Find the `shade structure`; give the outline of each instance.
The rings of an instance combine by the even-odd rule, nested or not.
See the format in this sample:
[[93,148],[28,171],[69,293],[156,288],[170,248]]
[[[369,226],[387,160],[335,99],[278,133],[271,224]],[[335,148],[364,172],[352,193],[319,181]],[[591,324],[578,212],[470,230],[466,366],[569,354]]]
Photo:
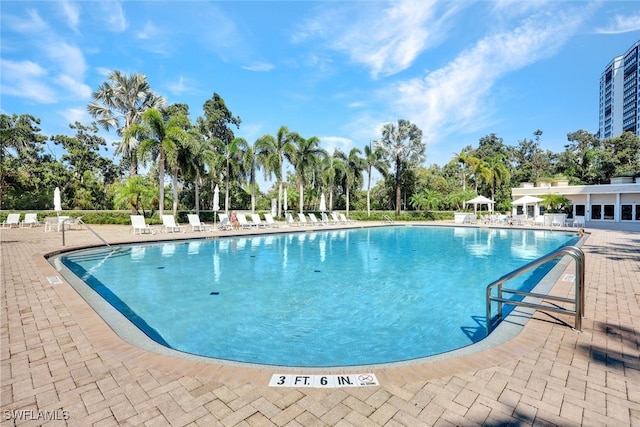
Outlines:
[[477,206],[485,204],[489,206],[489,210],[493,210],[493,204],[495,204],[496,203],[492,200],[484,196],[480,195],[470,200],[465,202],[465,204],[473,204],[474,206],[474,210],[477,211]]
[[325,195],[323,192],[321,195],[319,209],[321,212],[325,212],[327,210],[326,206],[326,202]]
[[543,199],[533,196],[526,195],[512,202],[513,205],[522,205],[535,204],[543,201]]
[[61,202],[61,195],[59,187],[56,187],[54,191],[54,197],[53,201],[54,205],[54,209],[57,213],[62,211]]

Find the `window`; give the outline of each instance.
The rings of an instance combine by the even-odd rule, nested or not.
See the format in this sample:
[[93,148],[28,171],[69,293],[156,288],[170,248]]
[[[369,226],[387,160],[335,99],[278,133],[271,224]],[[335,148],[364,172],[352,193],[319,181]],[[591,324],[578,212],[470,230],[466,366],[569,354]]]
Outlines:
[[621,220],[633,220],[633,206],[631,205],[622,205],[621,208]]
[[585,205],[575,205],[575,215],[578,216],[585,216]]
[[614,220],[614,217],[615,209],[614,205],[604,205],[604,220]]
[[602,212],[601,205],[592,205],[592,210],[591,219],[595,220],[599,220],[602,219]]
[[636,205],[635,208],[635,220],[640,221],[640,205]]

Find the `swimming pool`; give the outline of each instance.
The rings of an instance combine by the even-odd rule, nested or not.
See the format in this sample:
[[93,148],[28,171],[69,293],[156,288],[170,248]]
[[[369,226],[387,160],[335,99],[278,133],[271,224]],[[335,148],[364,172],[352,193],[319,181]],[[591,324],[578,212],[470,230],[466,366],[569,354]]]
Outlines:
[[[96,249],[73,252],[62,256],[61,262],[152,339],[163,345],[186,353],[233,361],[283,366],[322,367],[368,365],[416,359],[466,346],[485,338],[485,289],[490,282],[538,257],[579,240],[574,234],[547,231],[413,226],[289,233],[125,246],[117,251]],[[510,287],[531,289],[551,267],[545,266],[510,283]]]

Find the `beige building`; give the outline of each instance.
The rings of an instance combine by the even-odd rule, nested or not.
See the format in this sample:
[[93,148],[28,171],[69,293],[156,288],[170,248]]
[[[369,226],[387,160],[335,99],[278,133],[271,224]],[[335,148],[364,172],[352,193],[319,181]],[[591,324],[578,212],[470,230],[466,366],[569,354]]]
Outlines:
[[[583,217],[587,227],[625,229],[636,230],[640,231],[640,178],[622,177],[624,178],[613,178],[610,184],[594,185],[568,185],[567,181],[528,183],[523,183],[520,188],[512,188],[512,196],[514,200],[527,196],[541,197],[547,194],[559,194],[572,201],[572,211],[568,218]],[[530,217],[536,218],[544,214],[543,204],[536,204],[524,207],[518,206],[514,208],[514,214],[524,214],[523,209],[527,209],[526,214]]]

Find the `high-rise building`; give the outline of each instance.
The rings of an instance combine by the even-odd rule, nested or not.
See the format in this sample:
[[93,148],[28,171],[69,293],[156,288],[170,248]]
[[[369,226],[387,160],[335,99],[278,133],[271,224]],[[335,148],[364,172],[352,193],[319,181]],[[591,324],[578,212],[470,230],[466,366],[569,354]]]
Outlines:
[[639,107],[640,83],[640,64],[639,60],[640,46],[639,40],[625,54],[615,57],[608,65],[600,78],[599,127],[598,135],[600,139],[605,139],[618,136],[624,132],[628,131],[640,136],[640,111]]

